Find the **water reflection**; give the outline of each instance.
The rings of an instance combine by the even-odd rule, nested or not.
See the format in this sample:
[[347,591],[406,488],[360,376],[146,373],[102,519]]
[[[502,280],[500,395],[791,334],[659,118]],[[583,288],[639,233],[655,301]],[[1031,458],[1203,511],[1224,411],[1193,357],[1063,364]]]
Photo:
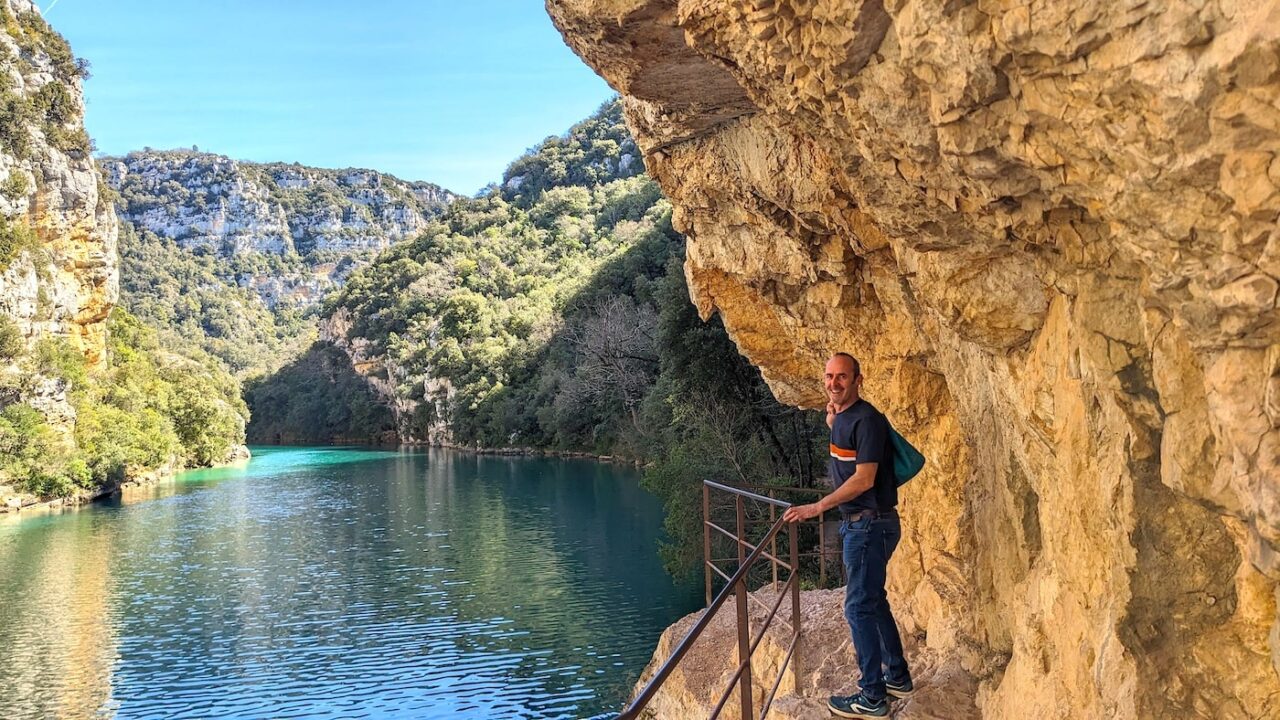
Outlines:
[[[34,718],[80,719],[106,704],[111,696],[111,666],[116,653],[116,640],[109,620],[111,587],[110,559],[112,538],[98,523],[80,523],[70,531],[39,539],[35,534],[17,535],[5,544],[0,565],[0,650],[0,688],[4,688],[0,707],[22,708]],[[25,558],[21,563],[8,560],[12,554]],[[15,717],[15,713],[5,712],[0,717]]]
[[628,470],[584,461],[482,457],[451,453],[260,449],[252,465],[238,471],[204,471],[157,490],[147,502],[122,501],[69,515],[0,526],[0,687],[15,689],[0,698],[0,717],[238,718],[577,717],[615,709],[652,651],[661,628],[696,605],[696,595],[673,588],[655,556],[661,510]]

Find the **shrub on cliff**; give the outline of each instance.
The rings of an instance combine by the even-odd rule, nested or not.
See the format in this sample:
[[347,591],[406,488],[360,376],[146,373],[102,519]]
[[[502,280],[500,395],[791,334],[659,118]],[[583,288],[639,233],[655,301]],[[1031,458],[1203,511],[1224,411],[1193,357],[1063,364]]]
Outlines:
[[26,348],[21,331],[17,325],[8,316],[0,316],[0,361],[10,361],[20,356]]
[[153,470],[169,462],[201,466],[226,458],[232,447],[243,442],[246,411],[236,381],[211,358],[203,362],[167,353],[160,348],[154,331],[117,307],[109,318],[109,368],[95,372],[87,369],[82,353],[66,339],[44,339],[22,361],[25,367],[22,381],[29,385],[44,377],[59,380],[76,415],[70,436],[52,427],[44,416],[31,405],[32,388],[15,387],[0,419],[0,472],[37,496],[58,496],[120,480],[133,472]]
[[39,242],[35,233],[22,218],[8,219],[0,216],[0,272],[4,271],[23,251],[39,247]]
[[47,424],[43,415],[26,404],[13,404],[0,411],[0,477],[8,477],[30,492],[42,496],[62,497],[70,494],[77,488],[90,486],[91,474],[83,459],[76,457],[65,438]]

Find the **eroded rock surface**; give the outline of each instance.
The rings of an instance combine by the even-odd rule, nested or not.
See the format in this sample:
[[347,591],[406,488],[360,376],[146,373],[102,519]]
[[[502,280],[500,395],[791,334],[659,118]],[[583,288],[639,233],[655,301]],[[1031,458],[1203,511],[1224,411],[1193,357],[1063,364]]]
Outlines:
[[222,260],[238,264],[235,281],[257,294],[268,307],[312,307],[326,294],[341,286],[354,269],[368,264],[377,253],[422,231],[457,195],[428,182],[409,182],[377,171],[351,168],[340,170],[316,168],[294,164],[241,162],[221,155],[185,150],[144,151],[102,160],[106,181],[119,195],[119,217],[136,228],[173,241],[183,250],[215,253]]
[[100,179],[83,126],[83,99],[81,73],[63,39],[46,26],[33,2],[26,0],[0,0],[0,157],[0,315],[16,326],[28,348],[44,337],[68,337],[94,367],[105,364],[106,319],[118,296],[117,218],[110,203],[100,190]]
[[1280,717],[1280,632],[1276,609],[1280,562],[1280,126],[1280,2],[1063,3],[809,0],[549,0],[548,9],[570,45],[626,97],[627,117],[652,173],[676,206],[675,225],[689,236],[686,270],[695,302],[704,314],[716,312],[783,401],[818,407],[822,361],[837,347],[858,355],[866,372],[864,393],[927,452],[930,468],[902,493],[907,530],[891,582],[902,622],[949,671],[972,678],[983,718]]

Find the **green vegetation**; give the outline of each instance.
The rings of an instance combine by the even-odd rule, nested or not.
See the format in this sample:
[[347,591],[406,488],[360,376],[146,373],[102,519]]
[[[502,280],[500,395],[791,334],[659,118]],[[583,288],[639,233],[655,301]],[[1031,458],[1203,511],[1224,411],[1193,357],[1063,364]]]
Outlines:
[[244,395],[255,419],[250,427],[249,441],[257,443],[395,442],[395,422],[389,410],[376,399],[365,380],[356,374],[342,350],[317,342],[306,353],[267,378],[260,378],[246,382]]
[[[645,483],[668,503],[671,544],[665,555],[672,572],[688,571],[700,553],[699,495],[703,478],[733,484],[809,485],[816,474],[824,427],[818,414],[780,406],[772,397],[756,369],[740,356],[717,319],[701,322],[690,302],[681,266],[685,241],[671,226],[671,208],[642,168],[615,101],[562,137],[548,139],[509,167],[502,183],[480,198],[458,201],[417,239],[395,246],[349,278],[344,288],[326,301],[325,312],[352,318],[348,340],[361,343],[395,373],[379,378],[395,387],[402,407],[418,403],[408,431],[423,438],[432,424],[444,424],[458,443],[486,447],[519,446],[584,451],[648,460]],[[322,385],[295,370],[259,381],[249,393],[253,437],[352,437],[379,424],[339,412],[350,424],[333,423],[323,410],[351,404],[340,383],[323,385],[335,393],[322,402],[311,389]]]
[[29,127],[36,117],[35,113],[29,102],[18,94],[7,91],[0,91],[0,145],[18,160],[29,159],[32,143]]
[[42,131],[51,145],[65,153],[83,156],[92,151],[92,143],[80,122],[79,111],[66,82],[53,81],[45,84],[32,96],[30,103],[36,116],[40,118]]
[[[625,133],[616,102],[565,136],[548,140],[534,153],[541,161],[518,160],[508,172],[505,187],[478,199],[458,201],[417,239],[392,247],[373,266],[354,272],[343,289],[326,302],[326,312],[349,311],[354,323],[350,335],[366,339],[402,371],[394,378],[405,401],[449,404],[447,422],[457,440],[487,446],[526,445],[641,455],[642,443],[632,428],[601,423],[594,437],[583,437],[580,423],[592,421],[577,406],[608,402],[607,392],[581,383],[574,403],[557,390],[577,348],[567,335],[551,344],[563,321],[587,322],[596,302],[612,294],[595,276],[616,278],[620,292],[636,299],[629,311],[650,320],[656,315],[646,286],[664,271],[665,259],[681,241],[670,228],[670,209],[650,179],[638,173],[640,165],[622,171],[605,156],[591,156],[592,173],[576,167],[561,172],[565,157],[588,157],[583,148],[600,146],[599,137]],[[554,187],[532,196],[523,187],[548,185],[548,174],[590,178],[593,184]],[[455,392],[448,399],[425,397],[427,377],[447,379]],[[651,350],[644,372],[650,377],[657,370],[657,358]],[[628,396],[625,417],[634,418],[636,398]],[[600,286],[595,298],[580,294],[592,282]],[[419,423],[432,422],[434,413],[419,413]],[[411,427],[414,436],[427,436],[427,427]]]
[[162,346],[186,355],[197,356],[206,353],[224,362],[236,375],[276,368],[299,353],[314,339],[314,322],[296,309],[283,307],[273,312],[250,290],[236,284],[237,274],[269,274],[280,271],[280,264],[289,261],[278,256],[255,254],[227,259],[208,249],[184,250],[176,242],[122,222],[119,241],[121,260],[121,304],[147,325],[157,328]]
[[77,108],[73,98],[66,85],[58,82],[50,82],[41,87],[31,98],[32,107],[41,114],[47,123],[55,125],[64,125],[77,120]]
[[17,358],[23,353],[25,346],[21,331],[14,321],[6,316],[0,314],[0,361],[8,362]]
[[30,187],[28,178],[26,174],[15,168],[11,168],[8,175],[4,181],[0,183],[0,194],[11,201],[15,201],[20,199],[26,195]]
[[0,24],[18,46],[17,64],[25,75],[40,69],[39,56],[45,56],[53,72],[53,79],[45,83],[29,98],[15,92],[6,73],[0,83],[0,144],[9,153],[19,160],[30,159],[32,150],[31,127],[38,124],[49,143],[55,148],[77,157],[87,157],[93,148],[91,140],[80,124],[80,113],[70,89],[76,82],[89,76],[88,62],[74,57],[66,40],[51,28],[38,12],[31,11],[14,14],[6,7],[0,8]]
[[[242,443],[247,410],[239,395],[239,384],[215,362],[200,362],[166,352],[160,347],[155,332],[118,307],[109,318],[109,369],[95,373],[87,369],[81,352],[65,339],[44,339],[23,362],[25,367],[16,385],[0,389],[7,401],[0,415],[0,472],[37,496],[62,496],[121,480],[132,472],[155,469],[169,462],[202,466],[225,458],[233,446]],[[56,429],[29,401],[39,395],[53,402],[63,392],[76,415],[73,436]]]
[[94,146],[86,131],[81,127],[68,128],[63,126],[49,124],[44,127],[45,136],[50,145],[75,158],[87,157],[94,151]]
[[59,497],[69,495],[77,489],[91,485],[90,471],[82,459],[75,457],[64,437],[48,425],[40,412],[26,404],[10,404],[0,410],[0,473],[21,479],[21,487],[37,495]]
[[36,234],[23,219],[10,220],[0,216],[0,272],[6,270],[9,266],[23,251],[39,247],[39,241]]
[[0,24],[3,24],[6,31],[17,43],[20,54],[29,62],[33,56],[42,53],[48,57],[57,79],[65,83],[89,77],[89,65],[87,61],[75,58],[68,43],[60,34],[56,32],[38,12],[30,11],[12,14],[7,7],[0,8]]

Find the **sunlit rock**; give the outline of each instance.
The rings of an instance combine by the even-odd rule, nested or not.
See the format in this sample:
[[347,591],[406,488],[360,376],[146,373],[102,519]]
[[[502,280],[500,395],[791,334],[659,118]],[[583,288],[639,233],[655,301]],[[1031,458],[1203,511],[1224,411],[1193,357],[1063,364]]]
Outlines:
[[[857,354],[866,372],[865,394],[929,455],[930,467],[903,492],[906,536],[893,567],[892,593],[901,622],[948,677],[969,677],[980,714],[988,718],[1273,717],[1280,713],[1280,628],[1276,622],[1276,585],[1280,573],[1280,315],[1276,305],[1280,263],[1280,3],[962,3],[753,0],[549,0],[548,8],[570,46],[626,97],[627,116],[649,169],[676,206],[675,223],[689,238],[686,274],[701,313],[719,312],[736,342],[785,402],[818,407],[822,361],[836,348]],[[971,717],[939,705],[930,717]]]

